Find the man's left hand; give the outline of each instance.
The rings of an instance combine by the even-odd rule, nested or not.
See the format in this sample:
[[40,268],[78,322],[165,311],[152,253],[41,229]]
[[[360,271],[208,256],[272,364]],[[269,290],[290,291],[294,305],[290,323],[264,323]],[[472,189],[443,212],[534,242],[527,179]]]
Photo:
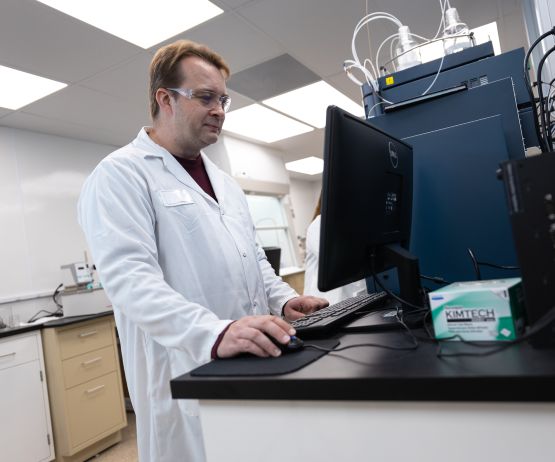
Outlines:
[[312,296],[299,296],[288,301],[284,306],[283,313],[285,320],[292,321],[325,307],[329,305],[329,303],[326,299]]

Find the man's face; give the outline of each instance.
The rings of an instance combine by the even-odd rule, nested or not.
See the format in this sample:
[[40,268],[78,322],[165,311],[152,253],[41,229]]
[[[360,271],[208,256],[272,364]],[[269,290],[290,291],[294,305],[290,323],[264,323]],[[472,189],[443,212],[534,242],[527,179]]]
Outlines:
[[[173,119],[175,142],[180,152],[175,154],[193,158],[205,147],[216,142],[221,131],[225,117],[225,113],[220,103],[208,106],[200,99],[195,97],[191,99],[175,93]],[[221,72],[213,65],[197,57],[189,57],[182,60],[180,64],[185,80],[181,82],[180,87],[192,89],[197,94],[204,92],[210,92],[219,96],[226,94],[225,80]]]

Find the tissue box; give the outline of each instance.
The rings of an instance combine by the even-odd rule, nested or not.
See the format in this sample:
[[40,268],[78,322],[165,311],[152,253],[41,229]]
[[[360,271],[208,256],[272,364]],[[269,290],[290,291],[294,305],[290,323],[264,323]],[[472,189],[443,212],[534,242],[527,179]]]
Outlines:
[[[428,293],[436,339],[445,339],[458,334],[463,340],[480,341],[513,340],[521,333],[524,327],[524,297],[520,278],[462,282],[453,283],[445,287]],[[452,340],[460,340],[459,337]]]

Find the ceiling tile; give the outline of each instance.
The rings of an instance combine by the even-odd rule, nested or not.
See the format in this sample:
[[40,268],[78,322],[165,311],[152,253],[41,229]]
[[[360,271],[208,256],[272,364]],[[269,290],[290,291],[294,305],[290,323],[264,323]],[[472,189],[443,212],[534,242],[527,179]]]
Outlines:
[[125,130],[111,131],[106,131],[96,128],[75,124],[65,121],[48,118],[20,112],[17,112],[0,119],[0,124],[3,126],[28,130],[82,140],[97,142],[101,139],[104,144],[110,144],[118,147],[128,143],[132,137],[125,134]]
[[287,49],[289,53],[316,73],[324,77],[338,72],[342,67],[343,61],[351,57],[351,42],[352,32],[357,22],[364,14],[364,2],[355,1],[317,0],[284,0],[278,1],[266,0],[261,2],[247,5],[237,12],[273,37]]
[[71,17],[39,3],[20,0],[2,0],[0,19],[0,58],[0,64],[67,83],[75,82],[128,58],[139,52],[140,48],[92,27]]
[[74,86],[65,89],[55,94],[38,101],[24,108],[22,112],[48,118],[62,122],[66,121],[74,124],[101,130],[105,132],[123,132],[127,138],[130,132],[136,134],[141,126],[149,124],[148,103],[146,98],[130,101],[110,96],[81,86]]
[[145,101],[148,99],[149,66],[153,55],[147,52],[143,52],[124,62],[83,81],[78,84],[81,86],[86,87],[99,92],[120,97],[132,101],[136,100]]
[[282,157],[287,162],[310,156],[314,156],[322,158],[323,154],[324,133],[324,129],[316,129],[314,131],[276,142],[271,144],[272,148],[278,149],[283,152]]
[[235,9],[246,4],[255,2],[260,0],[212,0],[212,1],[223,9],[227,11],[230,9]]
[[33,114],[60,120],[68,120],[81,125],[89,125],[95,127],[112,126],[116,127],[126,119],[136,120],[138,124],[142,122],[148,122],[148,105],[146,97],[141,101],[129,101],[111,96],[81,86],[73,86],[60,91],[25,107],[23,111],[29,114]]
[[280,44],[259,29],[255,28],[233,12],[227,12],[193,29],[175,37],[164,43],[170,43],[179,38],[189,39],[208,46],[221,54],[229,65],[233,73],[267,60],[281,54],[285,51]]
[[236,91],[253,99],[260,101],[304,86],[320,80],[319,76],[311,71],[288,54],[284,54],[232,75],[228,82],[228,86]]
[[227,88],[228,93],[231,98],[231,106],[230,111],[242,108],[249,105],[254,103],[253,100],[238,93],[229,88]]

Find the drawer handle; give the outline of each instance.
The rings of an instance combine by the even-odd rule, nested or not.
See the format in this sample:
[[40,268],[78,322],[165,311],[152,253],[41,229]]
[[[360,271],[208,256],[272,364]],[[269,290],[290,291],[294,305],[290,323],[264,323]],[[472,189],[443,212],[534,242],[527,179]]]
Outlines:
[[87,390],[86,391],[87,394],[91,394],[99,391],[104,388],[105,388],[105,385],[100,385],[91,389]]
[[79,336],[80,338],[84,338],[90,336],[95,335],[99,332],[95,331],[88,331],[90,332],[86,332],[79,334]]
[[102,357],[98,357],[87,361],[82,362],[82,366],[85,367],[89,366],[93,364],[102,360]]
[[16,352],[13,352],[9,353],[0,355],[0,358],[10,357],[11,356],[15,356],[16,354]]

